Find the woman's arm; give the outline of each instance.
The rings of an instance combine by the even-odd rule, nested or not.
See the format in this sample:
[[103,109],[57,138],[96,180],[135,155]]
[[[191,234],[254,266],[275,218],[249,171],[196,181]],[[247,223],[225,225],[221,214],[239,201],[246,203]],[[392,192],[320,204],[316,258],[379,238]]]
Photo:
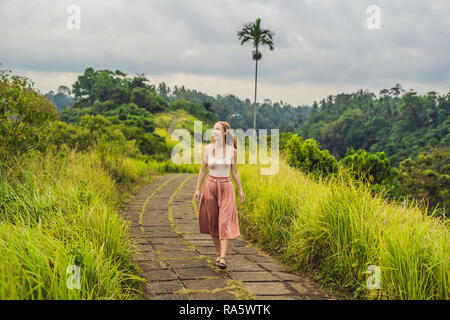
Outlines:
[[196,201],[199,201],[200,199],[200,189],[202,185],[204,178],[206,175],[206,166],[207,168],[206,161],[206,156],[205,147],[203,144],[202,149],[202,162],[198,177],[196,189],[195,194],[194,196]]
[[237,167],[237,150],[235,147],[234,151],[233,164],[232,162],[231,169],[233,179],[235,182],[239,192],[241,198],[241,202],[245,202],[245,198],[242,186],[239,175]]

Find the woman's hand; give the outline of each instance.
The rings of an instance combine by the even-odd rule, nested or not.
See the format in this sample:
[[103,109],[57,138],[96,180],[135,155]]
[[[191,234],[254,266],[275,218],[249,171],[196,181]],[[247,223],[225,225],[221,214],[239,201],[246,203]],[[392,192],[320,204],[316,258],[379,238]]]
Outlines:
[[241,203],[243,203],[245,200],[245,196],[243,191],[241,191],[239,192],[240,196]]
[[200,190],[196,190],[195,193],[194,197],[196,201],[200,201]]

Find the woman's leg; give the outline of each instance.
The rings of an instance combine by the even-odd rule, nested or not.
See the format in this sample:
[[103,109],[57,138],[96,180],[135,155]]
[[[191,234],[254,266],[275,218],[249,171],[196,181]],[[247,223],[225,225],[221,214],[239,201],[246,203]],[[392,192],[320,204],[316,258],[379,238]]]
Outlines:
[[218,237],[217,238],[213,237],[212,238],[212,239],[214,243],[216,250],[217,255],[221,256],[221,243]]
[[225,258],[229,247],[229,239],[220,239],[220,250],[221,248],[220,254],[222,258]]

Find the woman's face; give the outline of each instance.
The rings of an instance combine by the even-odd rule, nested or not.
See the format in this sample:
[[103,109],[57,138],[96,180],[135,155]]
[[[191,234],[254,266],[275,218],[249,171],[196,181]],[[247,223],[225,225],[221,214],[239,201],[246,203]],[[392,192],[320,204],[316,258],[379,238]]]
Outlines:
[[212,135],[216,141],[222,141],[224,135],[224,131],[223,127],[220,123],[216,123],[213,128],[212,133]]

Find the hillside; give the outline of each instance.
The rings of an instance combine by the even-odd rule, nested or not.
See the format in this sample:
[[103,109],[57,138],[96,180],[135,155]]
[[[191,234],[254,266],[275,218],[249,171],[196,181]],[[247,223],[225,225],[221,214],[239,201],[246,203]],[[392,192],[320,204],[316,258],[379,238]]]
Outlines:
[[425,95],[420,95],[412,90],[401,95],[403,89],[398,85],[388,90],[381,90],[379,98],[367,90],[362,90],[349,94],[338,94],[321,100],[319,104],[315,102],[312,109],[311,116],[303,125],[300,133],[303,137],[315,139],[323,148],[328,150],[339,159],[344,157],[348,148],[364,149],[370,152],[385,152],[394,166],[398,166],[401,161],[408,158],[414,159],[422,152],[426,151],[432,147],[443,147],[448,148],[450,144],[450,92],[444,95],[439,95],[435,92],[429,92]]

